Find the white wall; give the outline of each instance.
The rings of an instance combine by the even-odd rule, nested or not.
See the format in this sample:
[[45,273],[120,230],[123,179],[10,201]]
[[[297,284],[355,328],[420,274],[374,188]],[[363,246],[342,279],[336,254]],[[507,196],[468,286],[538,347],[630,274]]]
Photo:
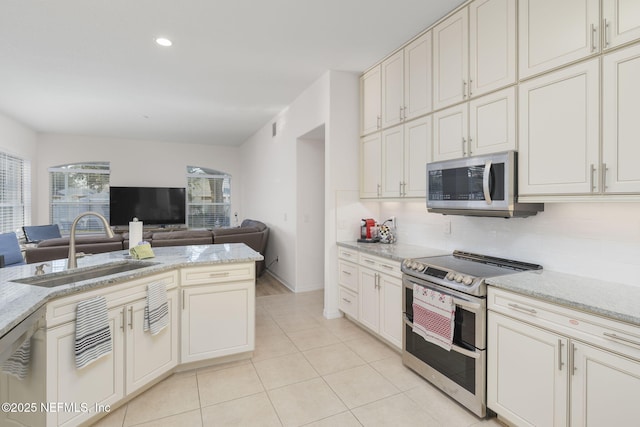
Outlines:
[[188,144],[150,141],[50,134],[43,134],[38,137],[37,153],[38,161],[37,181],[36,186],[41,189],[38,196],[36,220],[39,224],[49,223],[49,197],[48,192],[49,184],[48,167],[75,162],[98,161],[109,161],[111,166],[110,184],[117,186],[135,186],[186,187],[186,166],[190,165],[210,168],[232,174],[231,182],[232,222],[234,212],[238,212],[239,218],[243,219],[242,208],[242,177],[240,171],[240,149],[236,147],[208,145]]
[[[35,185],[37,169],[38,166],[36,157],[37,143],[37,134],[33,131],[20,123],[6,116],[0,114],[0,151],[17,156],[30,161],[32,170],[32,212],[35,212],[37,204],[37,185]],[[35,220],[35,215],[32,215],[32,224]]]
[[[508,219],[498,218],[477,218],[427,213],[425,203],[417,202],[380,202],[380,222],[395,214],[398,219],[398,242],[428,246],[449,250],[458,249],[542,264],[545,269],[640,286],[640,203],[546,203],[544,211],[533,217]],[[444,229],[447,222],[451,223],[451,234],[445,234]]]

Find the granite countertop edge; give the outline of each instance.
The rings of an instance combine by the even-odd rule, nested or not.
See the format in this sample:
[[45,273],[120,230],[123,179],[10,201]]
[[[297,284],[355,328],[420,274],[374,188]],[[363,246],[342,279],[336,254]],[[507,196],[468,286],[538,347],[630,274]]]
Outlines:
[[372,255],[378,256],[401,262],[405,258],[417,258],[450,254],[450,251],[429,247],[416,245],[397,243],[390,244],[378,243],[365,243],[354,241],[341,241],[336,243],[338,246],[356,250]]
[[[53,299],[108,286],[164,272],[188,267],[260,261],[264,259],[262,255],[242,243],[232,244],[181,246],[154,248],[155,257],[136,262],[148,261],[151,265],[135,270],[50,288],[13,282],[16,279],[34,276],[35,264],[0,269],[0,338],[29,316]],[[117,251],[78,258],[78,268],[93,267],[105,264],[121,262],[130,259],[125,251]],[[46,272],[53,278],[66,274],[66,259],[47,262]]]

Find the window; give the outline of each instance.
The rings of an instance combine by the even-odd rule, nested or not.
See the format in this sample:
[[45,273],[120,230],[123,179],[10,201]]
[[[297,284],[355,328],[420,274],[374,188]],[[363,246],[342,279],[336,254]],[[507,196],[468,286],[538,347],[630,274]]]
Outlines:
[[230,199],[230,183],[231,175],[210,169],[193,166],[187,166],[187,225],[191,228],[210,228],[226,226],[230,226],[230,212],[231,208]]
[[[109,219],[109,192],[110,164],[106,162],[89,162],[63,165],[49,168],[50,180],[50,213],[51,223],[59,225],[62,234],[68,234],[73,220],[80,214],[87,211],[97,212]],[[103,231],[103,226],[99,219],[91,215],[82,219],[77,228],[78,233],[98,233]]]
[[0,153],[0,232],[16,232],[24,225],[30,225],[31,221],[31,172],[30,161],[4,153]]

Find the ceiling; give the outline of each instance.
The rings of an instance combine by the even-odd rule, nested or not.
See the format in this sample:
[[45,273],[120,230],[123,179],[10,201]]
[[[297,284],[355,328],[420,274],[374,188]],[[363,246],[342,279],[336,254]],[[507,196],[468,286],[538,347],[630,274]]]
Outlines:
[[[327,70],[362,72],[460,4],[463,0],[226,0],[0,0],[0,112],[40,132],[238,146],[291,102]],[[172,39],[173,47],[160,47],[153,41],[160,36]]]

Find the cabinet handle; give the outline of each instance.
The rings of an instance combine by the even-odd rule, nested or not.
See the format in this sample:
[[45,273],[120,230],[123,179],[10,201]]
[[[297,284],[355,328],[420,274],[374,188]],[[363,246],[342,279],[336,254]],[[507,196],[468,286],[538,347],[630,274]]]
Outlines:
[[514,309],[526,312],[530,314],[535,314],[538,312],[534,309],[528,308],[527,307],[523,307],[517,304],[513,303],[509,303],[508,306]]
[[349,304],[351,304],[351,300],[350,300],[346,298],[342,298],[342,300]]
[[375,261],[368,259],[364,259],[364,263],[365,262],[369,264],[375,264]]
[[351,276],[352,274],[351,272],[343,270],[342,273],[346,275]]
[[399,183],[399,196],[403,196],[403,184],[401,180]]
[[469,79],[468,92],[468,96],[471,97],[472,95],[472,84],[473,80],[471,79]]
[[404,120],[403,115],[403,108],[401,105],[399,108],[399,120],[402,121]]
[[124,306],[121,312],[121,325],[120,327],[123,332],[125,329],[125,322],[126,324],[125,315],[125,311]]
[[406,182],[403,182],[403,196],[406,196],[407,195],[406,190],[406,184],[407,186]]
[[571,353],[570,351],[571,358],[570,362],[571,370],[571,375],[574,376],[577,369],[575,361],[576,357],[575,358],[576,351],[576,347],[574,343],[572,341],[571,346]]
[[183,288],[182,293],[182,308],[184,311],[185,307],[185,291]]
[[230,272],[226,271],[227,272],[210,273],[209,276],[210,278],[225,277],[229,276],[230,274]]
[[393,270],[393,267],[385,264],[381,264],[381,267],[385,268],[389,270]]
[[561,339],[558,339],[558,370],[561,371],[564,364],[562,361],[562,349],[564,345]]
[[590,167],[590,184],[591,192],[593,192],[596,190],[595,183],[594,175],[596,171],[594,164],[591,164]]
[[129,312],[129,325],[130,329],[133,329],[133,306],[130,306],[128,310]]
[[469,137],[468,142],[468,150],[470,157],[473,153],[472,148],[471,149],[472,145],[472,139],[473,138]]
[[614,340],[621,341],[625,343],[628,343],[632,344],[636,346],[640,346],[640,342],[624,337],[616,335],[618,334],[605,332],[604,331],[603,335]]
[[406,112],[407,107],[405,106],[402,107],[403,111],[402,116],[403,117],[403,121],[407,119],[407,115]]
[[381,117],[379,114],[376,118],[376,125],[377,129],[380,129],[381,127]]
[[466,99],[467,96],[466,93],[467,82],[463,79],[462,82],[462,95],[463,99]]
[[380,286],[380,277],[379,273],[376,273],[375,276],[375,281],[376,285],[375,285],[379,290]]
[[593,24],[591,24],[591,52],[592,52],[596,51],[597,47],[596,45],[596,41],[597,27]]
[[602,191],[605,192],[606,192],[607,188],[607,176],[608,168],[606,164],[607,163],[602,163]]
[[466,156],[466,140],[463,136],[462,141],[462,153],[463,157]]
[[381,193],[381,184],[377,184],[377,196],[380,197]]
[[608,47],[610,43],[608,38],[609,26],[610,25],[606,18],[603,19],[604,39],[604,47],[606,48]]
[[342,254],[341,252],[341,256],[350,257],[352,257],[352,254],[347,252],[343,252]]

